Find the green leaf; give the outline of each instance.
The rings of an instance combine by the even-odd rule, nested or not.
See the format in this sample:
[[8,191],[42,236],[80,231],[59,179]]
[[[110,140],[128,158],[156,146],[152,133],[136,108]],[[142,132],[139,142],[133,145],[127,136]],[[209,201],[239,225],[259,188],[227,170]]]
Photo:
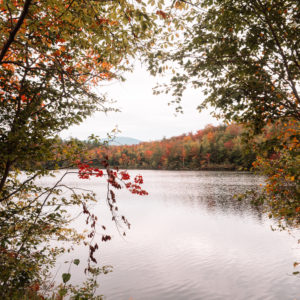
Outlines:
[[58,205],[55,210],[56,211],[60,209],[61,205]]
[[69,281],[71,277],[71,274],[69,273],[63,273],[62,276],[63,282],[65,283]]
[[79,259],[76,259],[72,262],[76,265],[79,265],[80,261]]
[[64,288],[59,290],[59,295],[61,296],[65,296],[67,293],[67,289]]

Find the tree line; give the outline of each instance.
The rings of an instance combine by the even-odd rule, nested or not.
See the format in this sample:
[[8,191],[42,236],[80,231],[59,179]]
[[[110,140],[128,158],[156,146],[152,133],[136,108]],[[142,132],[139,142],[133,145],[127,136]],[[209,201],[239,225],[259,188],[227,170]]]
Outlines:
[[230,170],[249,170],[256,156],[254,152],[249,146],[242,142],[243,138],[244,128],[240,125],[232,124],[230,125],[220,125],[218,126],[208,125],[203,129],[196,132],[169,138],[165,138],[159,141],[143,142],[137,145],[99,146],[94,146],[90,143],[85,143],[90,147],[89,156],[96,161],[101,161],[104,157],[108,157],[109,165],[123,169],[151,169],[174,170],[215,170],[219,169]]

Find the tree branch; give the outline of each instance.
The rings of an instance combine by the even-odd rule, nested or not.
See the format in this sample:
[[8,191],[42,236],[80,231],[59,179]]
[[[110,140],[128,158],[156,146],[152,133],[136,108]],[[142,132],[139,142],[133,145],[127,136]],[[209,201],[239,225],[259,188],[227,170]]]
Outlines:
[[2,177],[0,183],[0,191],[1,193],[4,187],[4,185],[8,176],[11,165],[11,161],[8,159],[6,163],[5,169]]
[[8,39],[5,44],[0,54],[0,63],[1,65],[2,61],[6,54],[10,46],[14,41],[16,35],[23,23],[27,14],[28,14],[29,7],[32,1],[33,0],[26,0],[22,11],[18,21],[15,27],[11,32]]

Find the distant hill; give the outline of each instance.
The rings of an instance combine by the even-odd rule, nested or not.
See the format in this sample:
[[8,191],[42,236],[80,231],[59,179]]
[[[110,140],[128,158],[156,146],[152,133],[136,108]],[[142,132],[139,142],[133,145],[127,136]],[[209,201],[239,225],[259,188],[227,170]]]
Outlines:
[[250,169],[255,158],[255,153],[250,153],[242,142],[243,127],[236,124],[220,125],[218,126],[208,125],[203,129],[193,133],[184,134],[159,141],[143,142],[133,138],[119,137],[110,145],[115,145],[108,148],[100,145],[90,149],[90,157],[100,160],[108,156],[109,165],[123,169],[156,169],[179,170],[246,170]]
[[111,145],[115,145],[117,146],[124,145],[136,145],[142,142],[142,141],[139,140],[134,138],[128,137],[115,137],[113,141],[108,143]]

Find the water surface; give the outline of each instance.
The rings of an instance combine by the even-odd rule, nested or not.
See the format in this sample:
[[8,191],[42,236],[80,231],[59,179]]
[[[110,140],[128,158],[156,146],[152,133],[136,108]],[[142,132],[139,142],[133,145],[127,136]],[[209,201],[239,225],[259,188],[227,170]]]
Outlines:
[[[300,299],[300,279],[292,275],[294,262],[300,259],[300,251],[297,247],[296,239],[286,232],[275,232],[270,229],[271,222],[258,210],[252,207],[245,201],[241,202],[233,198],[233,194],[239,194],[250,188],[258,189],[264,179],[247,173],[234,172],[186,171],[130,171],[135,174],[142,173],[149,196],[140,197],[132,195],[125,191],[119,192],[117,196],[120,211],[128,218],[132,226],[125,239],[120,236],[111,222],[105,202],[105,186],[98,178],[83,183],[98,192],[100,202],[92,209],[100,218],[100,223],[106,225],[113,238],[110,243],[100,243],[100,250],[96,255],[99,265],[113,265],[113,272],[101,277],[99,293],[104,294],[108,300],[202,300],[226,299],[247,300],[271,300]],[[68,179],[71,185],[83,185],[75,176]],[[78,249],[76,255],[84,260],[86,250]],[[82,279],[82,274],[77,271],[75,281]]]

